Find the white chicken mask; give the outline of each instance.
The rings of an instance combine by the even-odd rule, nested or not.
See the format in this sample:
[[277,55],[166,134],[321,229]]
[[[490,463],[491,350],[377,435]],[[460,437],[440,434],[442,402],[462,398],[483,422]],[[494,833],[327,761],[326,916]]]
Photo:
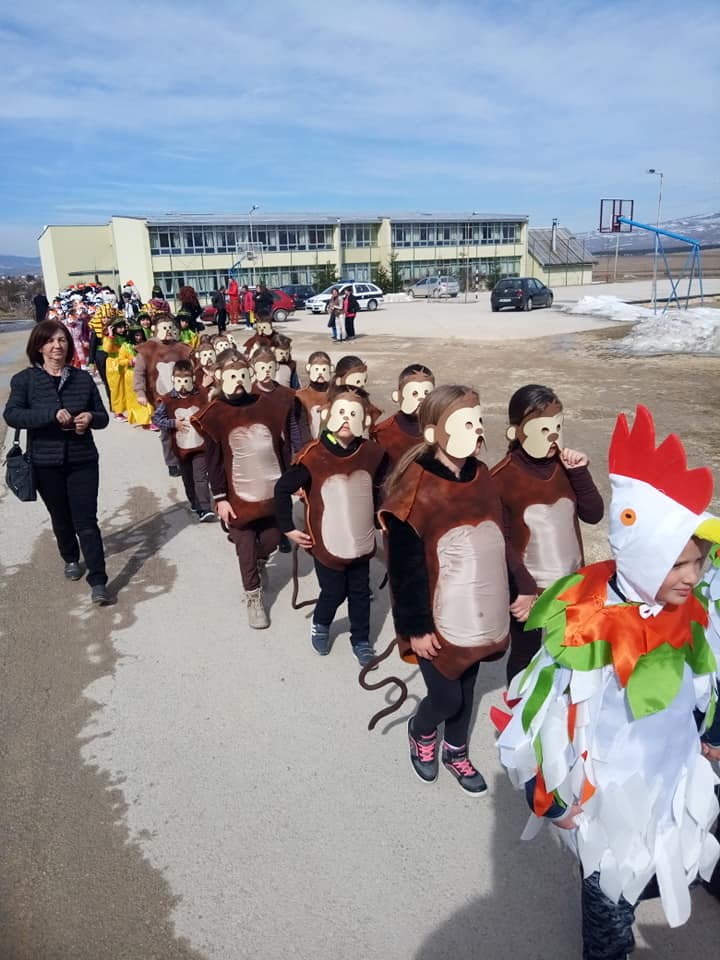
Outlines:
[[609,543],[616,565],[616,579],[619,589],[627,600],[644,604],[648,615],[656,615],[663,607],[656,599],[663,582],[692,536],[715,541],[720,540],[720,520],[705,511],[712,497],[713,481],[709,467],[688,470],[684,448],[678,436],[672,433],[656,449],[653,419],[648,409],[639,404],[631,431],[623,413],[618,418],[609,449],[609,468],[612,491],[609,515]]

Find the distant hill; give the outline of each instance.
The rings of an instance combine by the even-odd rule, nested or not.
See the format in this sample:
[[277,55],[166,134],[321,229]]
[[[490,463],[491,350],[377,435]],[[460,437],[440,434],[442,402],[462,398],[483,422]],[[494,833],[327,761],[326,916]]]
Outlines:
[[24,257],[0,254],[0,276],[17,276],[29,274],[37,275],[41,275],[41,262],[39,257]]
[[[661,228],[699,241],[703,248],[720,248],[720,212],[715,213],[679,218],[660,222]],[[619,254],[650,253],[654,250],[654,235],[646,231],[633,229],[632,232],[620,234]],[[599,234],[596,230],[578,234],[577,238],[585,243],[585,248],[594,254],[604,255],[615,250],[617,234]],[[663,237],[664,249],[689,249],[686,244]]]

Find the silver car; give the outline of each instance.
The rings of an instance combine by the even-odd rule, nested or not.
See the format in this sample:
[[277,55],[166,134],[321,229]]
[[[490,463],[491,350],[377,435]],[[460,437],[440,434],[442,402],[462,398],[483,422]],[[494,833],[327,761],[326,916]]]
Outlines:
[[411,298],[422,297],[457,297],[459,293],[460,289],[458,280],[451,276],[431,276],[418,281],[408,288],[407,293]]

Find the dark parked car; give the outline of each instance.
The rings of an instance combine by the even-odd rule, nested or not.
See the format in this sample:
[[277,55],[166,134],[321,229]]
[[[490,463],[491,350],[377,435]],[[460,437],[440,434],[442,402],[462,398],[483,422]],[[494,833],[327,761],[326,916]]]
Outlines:
[[506,307],[511,307],[517,310],[531,310],[536,307],[543,306],[551,306],[553,302],[553,291],[535,278],[507,278],[497,282],[491,293],[491,310],[496,311]]
[[313,286],[305,284],[287,284],[278,288],[289,295],[295,301],[295,309],[304,309],[306,300],[315,295],[316,292]]

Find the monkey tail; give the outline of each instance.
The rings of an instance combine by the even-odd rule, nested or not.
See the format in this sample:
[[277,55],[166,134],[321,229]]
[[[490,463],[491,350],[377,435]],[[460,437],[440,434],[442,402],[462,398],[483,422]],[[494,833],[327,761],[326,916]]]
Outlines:
[[377,690],[389,685],[395,685],[399,691],[398,697],[390,704],[372,716],[368,724],[368,730],[372,731],[379,720],[391,714],[399,709],[407,698],[408,694],[407,686],[404,681],[397,677],[391,676],[380,681],[370,682],[366,679],[368,672],[375,670],[380,663],[388,658],[397,643],[397,637],[395,637],[384,651],[367,664],[360,672],[358,679],[359,684],[365,689],[370,691]]
[[297,603],[299,589],[298,571],[299,567],[298,556],[299,550],[297,545],[293,543],[292,552],[292,590],[291,603],[292,609],[298,610],[305,607],[315,605],[318,598]]
[[384,576],[378,587],[379,590],[383,590],[387,585],[389,577],[387,571],[386,571]]

